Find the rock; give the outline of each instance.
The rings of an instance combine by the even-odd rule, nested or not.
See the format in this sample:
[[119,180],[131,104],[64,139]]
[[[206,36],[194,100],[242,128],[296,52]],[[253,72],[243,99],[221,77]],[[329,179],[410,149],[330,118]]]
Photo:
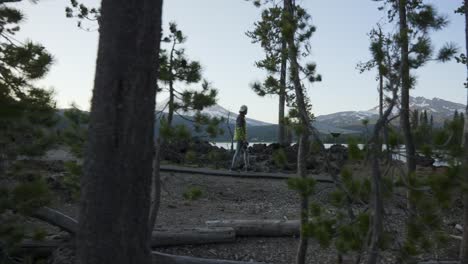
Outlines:
[[435,161],[436,160],[430,157],[427,157],[419,155],[416,155],[416,164],[423,167],[432,167]]

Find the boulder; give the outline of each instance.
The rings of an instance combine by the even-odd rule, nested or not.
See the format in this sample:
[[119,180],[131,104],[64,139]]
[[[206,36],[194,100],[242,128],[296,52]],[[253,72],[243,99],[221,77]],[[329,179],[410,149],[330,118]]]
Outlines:
[[435,161],[436,160],[431,157],[429,157],[418,155],[416,155],[416,163],[418,166],[427,167],[432,167]]

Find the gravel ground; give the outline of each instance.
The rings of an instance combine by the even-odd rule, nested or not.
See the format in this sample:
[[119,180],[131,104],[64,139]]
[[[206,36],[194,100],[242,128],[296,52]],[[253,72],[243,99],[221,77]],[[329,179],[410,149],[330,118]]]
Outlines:
[[[162,227],[173,226],[203,226],[205,221],[211,220],[234,219],[299,219],[299,196],[293,191],[289,190],[285,180],[244,179],[212,176],[169,174],[163,174],[164,184],[163,198],[157,224]],[[293,263],[297,245],[298,239],[291,236],[291,238],[238,238],[235,243],[165,248],[160,250],[168,253],[213,258],[249,261],[253,260],[261,262],[276,264],[285,263]],[[308,259],[310,263],[337,263],[333,252],[321,250],[314,242],[310,244]],[[203,194],[200,199],[193,201],[188,201],[183,198],[183,193],[192,186],[196,186],[202,190]],[[324,190],[321,194],[325,196],[327,190],[331,190],[331,185],[317,184],[317,191]]]
[[[162,198],[160,211],[157,222],[157,226],[166,228],[175,227],[203,227],[208,220],[238,219],[299,219],[299,196],[293,191],[289,190],[285,180],[257,179],[252,179],[212,176],[166,173],[162,173]],[[299,238],[292,237],[274,238],[252,238],[239,238],[233,243],[160,248],[157,250],[173,254],[210,258],[263,262],[274,264],[293,264]],[[395,198],[386,206],[387,218],[385,226],[395,229],[403,229],[406,217],[403,209],[405,205],[404,200]],[[323,249],[311,238],[309,245],[307,263],[337,263],[337,253],[331,249]],[[448,230],[451,234],[460,235],[453,227],[457,223],[461,223],[461,208],[458,200],[448,212],[445,221]],[[447,247],[430,255],[420,257],[430,259],[437,257],[441,259],[455,259],[458,253],[459,242],[454,240]],[[329,192],[334,189],[332,184],[318,183],[312,200],[323,204],[327,202]],[[76,204],[61,201],[54,207],[76,218]],[[192,187],[198,187],[202,192],[201,198],[191,201],[185,199],[183,194]],[[394,254],[385,251],[381,263],[396,263]],[[61,176],[60,164],[55,164],[47,170],[56,178]],[[350,256],[348,262],[345,258],[344,263],[355,263]],[[68,263],[63,261],[54,263]]]

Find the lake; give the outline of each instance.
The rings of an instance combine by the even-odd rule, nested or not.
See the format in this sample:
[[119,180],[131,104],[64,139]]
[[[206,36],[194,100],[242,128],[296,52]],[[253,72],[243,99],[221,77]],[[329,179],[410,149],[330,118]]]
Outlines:
[[[404,154],[405,152],[405,146],[401,145],[403,146],[400,146],[397,152],[393,156],[394,159],[406,162],[406,158]],[[231,142],[212,142],[213,145],[227,149],[230,149],[231,145]],[[439,158],[435,158],[434,157],[435,161],[433,165],[437,167],[444,166],[448,166],[448,164],[446,161],[438,159]],[[274,143],[272,142],[249,142],[250,147],[251,146],[255,144],[266,144],[268,145]],[[335,144],[326,143],[324,146],[327,150],[328,149]],[[364,144],[358,144],[359,148],[362,149],[364,148]],[[342,145],[347,147],[347,144],[340,144]],[[387,147],[383,146],[383,150]],[[234,149],[235,147],[235,142],[234,144]]]

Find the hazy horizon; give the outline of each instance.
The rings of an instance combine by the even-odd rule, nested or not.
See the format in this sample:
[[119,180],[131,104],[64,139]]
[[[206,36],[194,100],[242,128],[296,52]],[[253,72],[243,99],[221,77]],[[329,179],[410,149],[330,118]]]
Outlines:
[[[257,44],[251,44],[245,33],[259,17],[261,10],[256,8],[250,3],[243,0],[220,1],[216,0],[203,0],[195,1],[173,0],[164,2],[163,17],[163,25],[165,30],[169,21],[176,21],[181,29],[188,37],[185,47],[189,58],[200,61],[203,67],[203,74],[219,91],[219,104],[229,110],[235,112],[241,104],[249,105],[249,117],[273,123],[277,120],[277,97],[260,98],[251,90],[249,84],[260,79],[266,74],[254,67],[254,61],[263,57],[263,51]],[[360,73],[354,68],[358,62],[367,60],[371,57],[368,50],[369,42],[367,34],[376,23],[381,20],[385,13],[377,11],[379,4],[370,0],[349,1],[335,0],[301,1],[311,15],[318,30],[312,38],[312,53],[309,59],[317,63],[319,73],[323,74],[323,82],[312,85],[306,84],[315,115],[320,115],[343,111],[366,110],[376,106],[378,102],[375,77],[375,72]],[[43,86],[52,87],[57,91],[58,107],[67,107],[71,102],[75,102],[82,108],[87,110],[93,85],[98,32],[86,32],[76,27],[76,20],[65,18],[64,8],[69,4],[69,0],[42,0],[35,4],[25,1],[14,5],[24,10],[27,19],[16,38],[20,40],[29,39],[42,44],[54,55],[56,61],[47,77],[37,83]],[[418,77],[417,88],[411,91],[413,97],[421,96],[431,99],[435,97],[459,103],[465,103],[466,92],[462,85],[466,78],[466,69],[463,65],[452,62],[444,64],[433,62],[415,72]],[[440,1],[432,0],[434,4],[449,17],[451,23],[445,30],[432,34],[436,48],[442,46],[444,42],[456,42],[464,52],[464,18],[452,12],[462,1]],[[95,6],[97,1],[85,0],[85,4]],[[156,101],[162,100],[167,96],[160,94]]]

